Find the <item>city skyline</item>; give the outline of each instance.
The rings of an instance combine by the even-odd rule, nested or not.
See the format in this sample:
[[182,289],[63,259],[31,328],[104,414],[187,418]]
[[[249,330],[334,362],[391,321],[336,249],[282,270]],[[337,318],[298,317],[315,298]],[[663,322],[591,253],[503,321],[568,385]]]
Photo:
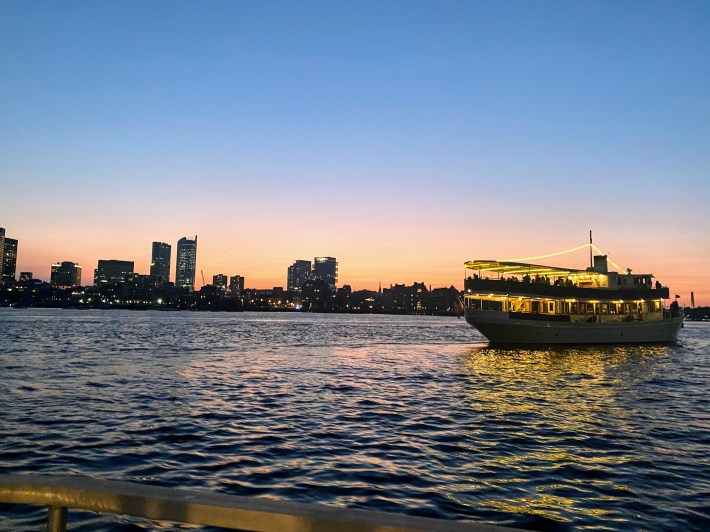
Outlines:
[[[93,7],[87,4],[5,3],[0,10],[0,112],[2,225],[19,244],[17,268],[48,280],[50,265],[60,260],[83,264],[85,281],[101,258],[131,260],[139,273],[149,272],[151,241],[175,243],[181,235],[201,235],[197,266],[208,279],[218,273],[243,275],[253,287],[285,286],[284,270],[296,257],[337,256],[339,283],[359,288],[425,280],[436,286],[461,286],[465,260],[537,256],[583,244],[592,228],[596,244],[622,267],[653,274],[673,291],[702,304],[710,298],[705,272],[710,261],[710,220],[705,213],[710,190],[706,174],[710,164],[707,97],[710,6],[705,2],[622,4],[612,2],[531,4],[527,2],[488,4],[465,2],[268,5],[215,2],[201,9],[158,1]],[[588,260],[584,253],[560,258],[564,266],[586,267]]]
[[[377,287],[371,283],[365,286],[353,285],[345,281],[339,283],[339,263],[335,257],[322,257],[316,256],[313,261],[294,259],[290,265],[284,267],[282,279],[270,284],[256,284],[250,287],[258,290],[279,287],[291,290],[292,272],[297,267],[299,280],[320,278],[333,288],[338,284],[351,286],[358,290],[377,290],[382,288],[382,280],[377,281]],[[94,272],[94,286],[98,272],[102,271],[102,263],[107,267],[114,268],[125,273],[135,273],[155,278],[153,266],[157,250],[161,249],[163,254],[167,252],[161,259],[169,264],[171,260],[169,244],[153,241],[147,270],[143,271],[140,267],[134,267],[134,261],[111,259],[97,259],[97,268]],[[565,265],[571,268],[584,268],[589,264],[583,264],[583,259],[589,260],[589,246],[582,245],[571,254],[564,250],[559,250],[542,257],[501,257],[496,260],[530,261],[535,263]],[[213,284],[216,277],[225,276],[220,280],[232,286],[236,278],[243,290],[245,275],[225,273],[236,268],[229,267],[219,272],[205,272],[196,261],[192,265],[193,285],[196,290],[208,284]],[[183,236],[176,247],[176,256],[181,243],[189,246],[188,254],[191,261],[195,259],[197,236],[193,240]],[[16,270],[33,273],[33,278],[49,281],[52,276],[52,272],[59,263],[65,264],[72,263],[82,267],[82,263],[77,261],[60,261],[50,265],[50,274],[47,279],[31,270]],[[681,295],[681,302],[692,302],[691,306],[695,306],[694,301],[696,290],[691,289],[689,293]],[[417,280],[391,279],[384,286],[393,286],[403,282],[417,283]],[[674,293],[682,292],[649,271],[643,271],[651,274],[665,286],[669,286]],[[429,286],[454,287],[462,288],[458,283],[440,284],[428,282]],[[623,273],[624,269],[611,259],[614,269]],[[317,271],[316,266],[319,262],[323,270]],[[10,239],[17,250],[17,240]],[[308,273],[300,271],[307,265]],[[170,278],[173,285],[176,278],[171,276]],[[426,274],[417,279],[427,279]],[[92,286],[87,282],[83,282],[84,286]],[[593,250],[594,255],[598,254],[599,250]],[[201,275],[195,274],[200,269]],[[206,281],[202,283],[203,274]],[[178,267],[176,257],[176,273]],[[206,282],[210,278],[212,283]],[[301,291],[295,288],[296,293]],[[9,240],[5,235],[5,241]]]

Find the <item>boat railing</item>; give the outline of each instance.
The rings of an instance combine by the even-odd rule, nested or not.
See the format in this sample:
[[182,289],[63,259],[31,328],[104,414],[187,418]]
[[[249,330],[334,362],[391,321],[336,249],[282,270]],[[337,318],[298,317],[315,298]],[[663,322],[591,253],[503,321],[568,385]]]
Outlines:
[[644,299],[648,300],[668,298],[669,287],[653,288],[593,288],[573,286],[559,286],[543,283],[527,282],[469,277],[464,280],[464,291],[468,293],[475,292],[487,293],[491,292],[500,293],[506,293],[510,295],[529,295],[545,297],[563,297],[581,299],[598,299],[604,295],[609,299],[618,299],[629,300]]
[[0,475],[0,503],[48,506],[46,531],[61,532],[66,531],[68,508],[108,514],[124,515],[152,520],[183,523],[253,531],[295,531],[398,532],[423,530],[491,532],[509,530],[498,526],[362,510],[332,507],[319,504],[307,504],[266,498],[237,496],[195,490],[98,479],[80,476]]

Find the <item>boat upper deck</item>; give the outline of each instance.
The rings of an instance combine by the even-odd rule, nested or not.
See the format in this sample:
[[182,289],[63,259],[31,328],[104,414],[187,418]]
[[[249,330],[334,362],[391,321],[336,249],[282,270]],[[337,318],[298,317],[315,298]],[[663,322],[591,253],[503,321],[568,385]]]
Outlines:
[[555,298],[598,299],[663,299],[669,297],[669,289],[656,282],[654,285],[651,274],[632,274],[630,269],[626,274],[608,271],[606,255],[594,256],[594,265],[584,270],[508,261],[476,260],[465,262],[465,268],[476,273],[466,277],[464,285],[465,293],[493,293],[509,295]]
[[464,283],[464,290],[467,294],[473,292],[486,294],[491,293],[503,294],[511,296],[527,296],[551,298],[584,299],[592,300],[601,299],[629,300],[642,299],[669,299],[669,287],[652,288],[644,286],[640,288],[614,288],[616,289],[582,287],[564,284],[552,284],[545,282],[489,279],[477,277],[467,277]]

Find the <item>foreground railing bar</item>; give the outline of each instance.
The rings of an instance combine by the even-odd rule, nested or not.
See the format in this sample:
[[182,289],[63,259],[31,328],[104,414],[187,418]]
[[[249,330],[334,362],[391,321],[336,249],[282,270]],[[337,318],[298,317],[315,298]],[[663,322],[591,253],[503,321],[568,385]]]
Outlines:
[[66,532],[67,514],[67,508],[58,506],[50,506],[48,510],[47,524],[46,528],[47,532]]
[[380,512],[330,507],[318,504],[307,504],[254,497],[245,497],[176,488],[170,488],[134,483],[103,480],[78,476],[0,475],[0,502],[50,506],[48,530],[65,530],[61,528],[50,529],[50,522],[60,522],[62,509],[66,521],[66,507],[105,513],[127,515],[152,519],[254,531],[296,531],[311,532],[337,530],[343,532],[406,532],[420,530],[433,530],[451,532],[490,532],[508,530],[497,526],[444,520]]

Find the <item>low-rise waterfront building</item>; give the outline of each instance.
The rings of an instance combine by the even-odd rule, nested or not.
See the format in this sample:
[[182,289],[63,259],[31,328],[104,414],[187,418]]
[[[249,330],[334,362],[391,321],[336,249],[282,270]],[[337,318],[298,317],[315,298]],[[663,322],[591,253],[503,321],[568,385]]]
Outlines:
[[384,311],[396,313],[422,313],[426,310],[425,300],[429,292],[424,283],[415,283],[409,287],[402,284],[397,284],[383,290],[382,301]]

